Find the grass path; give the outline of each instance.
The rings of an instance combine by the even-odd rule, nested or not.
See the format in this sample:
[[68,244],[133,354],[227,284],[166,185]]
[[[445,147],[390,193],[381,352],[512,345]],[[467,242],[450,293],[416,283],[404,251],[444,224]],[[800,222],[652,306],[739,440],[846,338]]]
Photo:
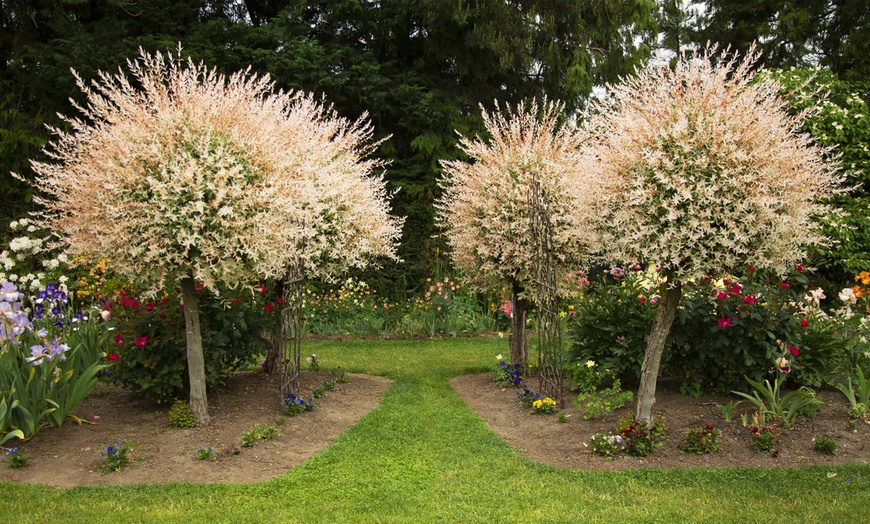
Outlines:
[[208,485],[186,484],[127,487],[90,487],[65,490],[1,482],[0,517],[6,522],[516,522],[870,522],[870,466],[863,465],[776,470],[739,469],[613,472],[575,472],[529,463],[485,427],[449,386],[450,376],[483,371],[506,346],[504,340],[462,339],[430,341],[315,343],[305,345],[326,367],[340,364],[350,371],[386,375],[394,381],[381,406],[357,423],[333,445],[281,477],[256,485]]

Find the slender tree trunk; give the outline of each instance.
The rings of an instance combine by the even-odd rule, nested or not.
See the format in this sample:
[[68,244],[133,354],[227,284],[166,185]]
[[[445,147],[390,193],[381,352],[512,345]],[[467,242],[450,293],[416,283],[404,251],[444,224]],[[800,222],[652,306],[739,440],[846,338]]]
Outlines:
[[638,393],[636,419],[652,422],[652,408],[655,401],[655,394],[661,359],[665,346],[681,297],[681,282],[673,282],[668,274],[667,281],[661,287],[661,301],[658,306],[656,317],[650,332],[646,339],[647,343]]
[[180,280],[184,312],[186,331],[187,355],[190,386],[190,406],[197,420],[197,425],[206,426],[210,424],[206,391],[205,371],[203,350],[198,308],[198,300],[193,279],[188,276]]
[[513,280],[512,285],[512,300],[511,335],[510,342],[511,362],[514,364],[520,364],[524,374],[528,373],[528,335],[526,329],[526,321],[528,309],[528,304],[527,299],[521,296],[524,291],[522,285]]
[[[288,304],[284,304],[279,310],[277,319],[271,335],[271,344],[266,357],[260,369],[265,373],[271,373],[278,369],[278,364],[281,357],[285,341],[285,309]],[[283,298],[284,288],[284,279],[279,279],[276,284],[276,289],[277,297]]]

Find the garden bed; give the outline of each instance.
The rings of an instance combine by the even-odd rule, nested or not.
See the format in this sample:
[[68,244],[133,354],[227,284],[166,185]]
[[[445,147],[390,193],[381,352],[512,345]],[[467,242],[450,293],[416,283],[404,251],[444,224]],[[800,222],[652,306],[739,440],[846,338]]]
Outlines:
[[[656,416],[663,415],[666,427],[665,444],[651,455],[641,458],[620,454],[609,460],[591,453],[590,438],[596,433],[613,434],[620,419],[635,412],[634,403],[598,419],[583,420],[581,411],[568,402],[562,412],[570,415],[566,423],[559,423],[556,415],[535,415],[517,400],[517,389],[501,387],[494,382],[491,374],[456,376],[450,383],[470,407],[482,418],[489,428],[533,461],[576,470],[622,470],[643,467],[671,468],[680,467],[796,467],[817,464],[870,463],[870,447],[867,443],[870,432],[870,425],[858,422],[855,432],[847,430],[848,403],[840,392],[818,391],[825,403],[814,419],[799,418],[793,430],[783,429],[777,456],[755,450],[750,439],[750,430],[741,425],[739,414],[750,409],[746,406],[738,407],[731,422],[726,423],[716,406],[738,399],[732,397],[709,395],[697,400],[680,394],[666,383],[660,383],[653,410]],[[680,452],[679,447],[685,440],[687,430],[709,423],[722,431],[719,439],[721,450],[707,455],[697,455]],[[839,445],[835,456],[823,455],[814,451],[813,437],[832,437]],[[566,391],[566,399],[572,399],[577,395]],[[536,388],[538,379],[526,381]]]
[[[241,435],[257,424],[275,425],[282,415],[277,406],[277,375],[248,372],[235,374],[220,393],[209,396],[211,426],[186,429],[170,427],[167,406],[158,406],[138,399],[124,389],[103,384],[75,410],[79,416],[91,422],[79,426],[69,421],[62,428],[46,428],[28,442],[16,444],[28,460],[27,468],[15,469],[4,468],[4,480],[37,483],[61,487],[85,485],[184,482],[227,482],[242,483],[263,481],[284,473],[329,445],[358,420],[377,406],[391,381],[382,377],[348,373],[349,382],[337,385],[336,389],[317,401],[315,410],[293,417],[284,417],[284,424],[276,426],[280,436],[248,448],[241,447]],[[131,446],[130,464],[119,472],[102,474],[99,452],[108,445],[116,445],[123,441]],[[331,377],[327,372],[306,372],[301,375],[301,389],[305,394]],[[200,446],[214,449],[215,460],[198,460],[197,451]]]

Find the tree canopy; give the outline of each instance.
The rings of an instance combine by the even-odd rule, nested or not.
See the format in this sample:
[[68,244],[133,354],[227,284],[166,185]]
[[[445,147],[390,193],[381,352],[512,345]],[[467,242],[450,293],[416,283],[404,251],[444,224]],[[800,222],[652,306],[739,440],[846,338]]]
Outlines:
[[9,203],[0,222],[7,222],[27,209],[26,188],[7,175],[11,170],[31,178],[26,159],[38,157],[49,136],[43,124],[61,125],[55,114],[68,106],[67,97],[81,100],[68,69],[75,68],[84,79],[94,78],[98,70],[113,69],[140,46],[151,52],[175,47],[180,43],[195,60],[203,60],[228,74],[251,65],[253,73],[269,73],[278,87],[325,94],[340,115],[354,120],[367,110],[382,142],[375,156],[390,165],[387,178],[391,190],[398,189],[394,213],[407,216],[400,253],[406,264],[389,269],[384,277],[394,281],[420,282],[419,276],[433,272],[442,245],[435,239],[434,202],[439,194],[440,160],[461,158],[456,131],[469,135],[484,130],[478,105],[490,107],[495,99],[514,104],[526,98],[547,96],[564,101],[568,111],[582,105],[593,87],[628,73],[648,54],[656,25],[654,2],[648,0],[580,2],[509,0],[395,0],[380,2],[355,0],[139,0],[3,0],[0,42],[0,100],[4,133],[0,137],[0,184]]

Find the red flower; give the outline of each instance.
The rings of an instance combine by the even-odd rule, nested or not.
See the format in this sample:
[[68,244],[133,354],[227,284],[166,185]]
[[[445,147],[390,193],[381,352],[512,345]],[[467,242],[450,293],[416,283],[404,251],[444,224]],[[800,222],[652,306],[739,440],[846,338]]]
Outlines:
[[115,362],[119,360],[119,354],[117,353],[112,353],[110,354],[109,354],[105,357],[110,361]]
[[799,354],[799,350],[797,346],[793,345],[792,345],[790,346],[789,347],[789,351],[793,356],[797,357]]
[[638,300],[641,304],[645,303],[647,299],[643,296],[639,296],[638,299]]
[[723,279],[723,285],[728,286],[732,283],[731,282],[729,279]]
[[235,304],[239,304],[242,302],[240,298],[234,298],[230,300],[230,302]]
[[271,304],[265,304],[263,308],[264,312],[268,313],[274,310],[275,308],[275,306]]
[[781,282],[780,284],[780,288],[783,289],[787,289],[791,286],[786,282]]
[[125,343],[124,342],[122,334],[119,333],[114,336],[114,340],[118,345],[122,345]]
[[147,343],[148,339],[147,336],[143,336],[139,337],[136,337],[135,344],[138,347],[144,347]]
[[278,305],[283,305],[284,303],[283,298],[279,297],[276,301]]
[[718,319],[717,323],[719,328],[725,329],[729,327],[731,325],[732,321],[731,317],[723,317]]
[[258,291],[262,294],[266,294],[268,290],[263,284],[259,284],[255,286],[254,285],[254,289]]
[[805,271],[806,267],[802,264],[797,264],[796,266],[796,270],[799,272],[801,272]]
[[738,294],[742,291],[742,287],[739,283],[735,283],[730,287],[729,292],[733,294]]
[[727,294],[724,292],[719,292],[717,295],[717,299],[720,300],[726,300],[727,298]]
[[751,305],[755,303],[758,299],[755,297],[750,295],[746,295],[743,299],[743,303],[747,305]]
[[807,320],[801,320],[800,323],[801,327],[804,328],[808,327],[809,323]]
[[146,306],[146,310],[150,312],[151,311],[153,311],[155,307],[155,305],[153,302],[149,302]]
[[198,293],[202,292],[202,291],[204,288],[204,284],[202,283],[198,283],[196,284],[195,285],[195,292]]

